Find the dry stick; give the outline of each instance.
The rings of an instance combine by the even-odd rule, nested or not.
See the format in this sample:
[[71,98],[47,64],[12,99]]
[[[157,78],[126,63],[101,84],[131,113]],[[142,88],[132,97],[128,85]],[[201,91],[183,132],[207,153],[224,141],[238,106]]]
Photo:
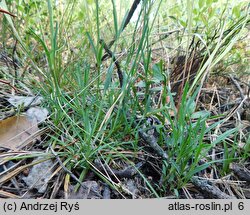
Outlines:
[[103,39],[99,39],[101,40],[99,41],[101,45],[103,45],[104,48],[108,55],[111,57],[115,64],[117,68],[117,72],[120,84],[121,89],[122,88],[123,82],[123,76],[120,66],[113,53],[106,44]]
[[[125,21],[124,26],[122,28],[121,32],[124,30],[129,23],[137,7],[141,0],[134,0],[134,1],[131,7],[127,17]],[[109,44],[109,46],[107,47],[111,48],[114,43],[116,39],[113,39]]]
[[57,178],[55,184],[54,182],[54,187],[50,196],[50,199],[55,199],[58,192],[63,182],[64,173],[62,172],[60,172],[59,176]]
[[240,167],[240,166],[235,163],[231,163],[233,164],[230,164],[230,168],[234,173],[235,174],[242,180],[243,180],[249,183],[250,181],[250,171],[248,169]]
[[[84,190],[89,190],[89,187],[88,187],[81,182],[71,171],[66,168],[60,159],[58,155],[57,153],[56,155],[56,153],[50,145],[49,147],[52,153],[55,157],[58,162],[64,171],[69,174],[72,178],[78,182]],[[94,193],[96,196],[101,197],[101,195],[97,192],[91,188],[90,187],[90,191]]]
[[250,84],[249,84],[244,81],[243,81],[236,77],[233,78],[238,81],[239,82],[240,82],[245,85],[249,88],[250,88]]
[[[153,135],[155,134],[147,134],[147,133],[142,130],[144,129],[139,129],[139,134],[140,138],[141,138],[156,152],[161,158],[166,160],[168,159],[168,155],[167,154],[158,144],[158,138]],[[133,127],[137,127],[138,125],[136,121],[137,121],[137,119],[132,123],[133,125]],[[128,111],[127,116],[130,120],[132,118],[129,112]]]
[[[14,177],[10,179],[12,184],[13,184],[15,188],[17,191],[17,192],[19,195],[20,197],[21,191],[20,193],[20,188],[16,179],[15,176]],[[4,171],[8,170],[6,166],[7,165],[3,165]]]
[[230,119],[237,110],[240,109],[246,100],[247,99],[245,96],[244,98],[238,105],[233,108],[232,109],[227,115],[226,118],[223,119],[222,124],[218,125],[219,126],[220,126]]
[[[250,84],[247,83],[243,81],[236,77],[233,78],[238,81],[239,82],[240,82],[248,87],[247,96],[249,99],[250,97]],[[250,105],[250,104],[246,104],[249,105]]]
[[184,193],[185,194],[187,199],[193,199],[190,193],[186,187],[184,187],[186,186],[182,187],[182,189]]
[[[124,26],[122,28],[121,33],[124,30],[129,23],[137,7],[141,0],[134,0],[134,1],[131,7],[127,17],[125,21]],[[110,49],[115,42],[117,38],[113,39],[108,45],[108,49]],[[102,57],[101,61],[102,61],[106,60],[108,56],[111,57],[108,53],[108,52]]]
[[[19,166],[25,161],[21,160],[20,161],[16,163],[7,169],[1,172],[0,174],[0,178],[4,176],[6,174],[8,174],[13,170],[19,167]],[[2,161],[4,162],[0,162],[0,165],[3,165],[7,162],[9,161],[6,159],[5,160],[1,159],[0,160],[0,161],[4,160]]]
[[241,98],[243,99],[241,100],[244,100],[245,96],[242,89],[239,84],[231,74],[229,76],[231,80],[238,90],[239,90]]
[[17,51],[16,52],[17,48],[17,45],[18,41],[16,38],[15,43],[12,53],[12,63],[14,68],[15,74],[15,82],[17,82],[17,78],[18,74],[17,73],[17,69],[18,67],[16,62],[14,61],[16,61],[15,56],[15,55]]
[[[170,31],[163,33],[164,35],[160,37],[156,42],[155,40],[152,44],[151,42],[151,46],[155,45],[156,43],[160,42],[168,37],[174,33],[179,32],[185,28],[181,28],[179,29],[178,29]],[[167,47],[167,48],[172,49],[177,49],[172,47]]]
[[209,180],[197,177],[198,176],[193,176],[191,180],[194,185],[206,195],[210,196],[209,197],[209,198],[224,199],[235,199],[236,197],[228,195],[220,190],[219,188],[212,184]]
[[0,81],[1,83],[9,85],[9,86],[17,92],[20,91],[8,81],[7,81],[0,79]]
[[0,8],[0,12],[7,14],[13,17],[15,17],[17,16],[13,14],[8,11],[5,10]]
[[99,162],[95,162],[96,168],[101,172],[103,172],[105,166],[107,168],[105,169],[108,174],[111,175],[121,178],[131,178],[136,174],[138,173],[138,169],[144,165],[144,162],[140,162],[136,164],[134,165],[136,166],[130,166],[122,170],[119,170],[113,169],[106,164],[100,164]]
[[143,132],[141,128],[139,131],[139,135],[144,141],[150,145],[150,147],[154,149],[156,153],[164,159],[168,159],[168,156],[166,152],[158,145],[157,141],[158,141],[156,137],[153,135],[146,134],[146,132]]

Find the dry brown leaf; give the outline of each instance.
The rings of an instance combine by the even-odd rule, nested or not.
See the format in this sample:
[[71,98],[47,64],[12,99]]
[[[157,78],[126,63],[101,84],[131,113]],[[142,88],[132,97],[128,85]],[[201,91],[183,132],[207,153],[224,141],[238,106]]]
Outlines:
[[32,138],[33,134],[37,133],[39,130],[37,126],[37,122],[32,120],[30,120],[25,116],[14,116],[1,121],[0,122],[0,147],[9,148],[7,149],[17,150],[19,146],[25,142],[27,140],[32,141]]

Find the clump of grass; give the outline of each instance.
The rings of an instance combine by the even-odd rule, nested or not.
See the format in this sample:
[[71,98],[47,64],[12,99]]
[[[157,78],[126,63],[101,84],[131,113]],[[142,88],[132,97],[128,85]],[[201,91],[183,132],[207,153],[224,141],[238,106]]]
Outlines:
[[[186,84],[178,113],[176,111],[173,118],[169,113],[169,110],[177,110],[176,109],[172,95],[169,109],[161,113],[169,123],[170,127],[169,135],[164,142],[166,148],[166,152],[169,156],[168,160],[164,161],[162,167],[162,177],[161,181],[163,190],[169,188],[177,190],[185,186],[193,176],[212,165],[215,161],[212,161],[208,152],[226,139],[230,135],[236,132],[238,128],[234,128],[220,135],[213,141],[206,140],[214,128],[221,123],[220,121],[207,125],[210,118],[216,119],[211,116],[210,112],[204,110],[196,112],[195,99],[199,89],[190,97],[188,97],[188,86]],[[222,160],[215,160],[218,162],[222,162]]]
[[[104,181],[120,192],[119,184],[115,183],[110,176],[102,173],[95,168],[95,162],[100,161],[105,164],[116,164],[118,159],[132,166],[137,161],[137,157],[121,153],[122,150],[137,153],[141,148],[139,135],[140,125],[134,126],[133,121],[138,115],[142,116],[142,120],[149,116],[157,117],[162,124],[157,128],[160,135],[159,144],[169,156],[167,160],[161,160],[161,179],[158,187],[148,181],[141,171],[140,174],[154,195],[159,197],[161,192],[165,195],[167,188],[178,190],[185,186],[194,175],[212,165],[215,161],[209,159],[208,152],[214,147],[236,131],[236,128],[219,135],[215,141],[208,141],[204,139],[220,122],[207,126],[207,122],[211,116],[207,111],[196,112],[196,105],[195,101],[198,94],[197,85],[201,85],[212,67],[224,57],[238,38],[241,31],[248,21],[248,18],[240,19],[235,25],[229,26],[229,31],[225,31],[226,25],[221,26],[209,36],[214,36],[214,40],[207,36],[207,42],[198,31],[193,31],[192,22],[192,8],[189,7],[189,16],[185,22],[181,21],[188,38],[186,44],[175,44],[183,47],[188,57],[191,48],[204,56],[206,60],[197,71],[197,75],[190,87],[186,84],[181,95],[177,112],[176,102],[168,89],[169,81],[169,72],[164,70],[163,61],[152,63],[152,47],[151,34],[154,30],[155,19],[150,19],[150,12],[154,9],[158,14],[162,1],[155,5],[150,1],[143,1],[140,14],[136,23],[132,27],[132,37],[126,40],[124,31],[125,16],[122,22],[118,23],[115,1],[112,1],[113,11],[112,15],[114,36],[113,48],[109,47],[112,52],[111,60],[105,65],[102,58],[106,50],[100,40],[106,37],[105,32],[102,27],[99,3],[96,1],[94,28],[87,29],[79,36],[84,38],[81,46],[86,47],[88,57],[84,54],[76,56],[70,52],[67,46],[70,42],[64,36],[63,25],[69,26],[74,24],[71,15],[76,8],[75,4],[69,4],[66,8],[64,15],[72,19],[67,19],[63,17],[60,21],[56,20],[53,11],[52,1],[48,0],[47,4],[49,24],[45,23],[39,23],[39,29],[28,29],[28,35],[34,39],[37,46],[41,47],[46,64],[43,69],[36,66],[37,71],[44,81],[36,86],[45,99],[44,105],[50,109],[51,137],[47,144],[55,150],[69,170],[79,172],[79,180],[83,181],[90,170],[94,172]],[[32,52],[29,51],[17,32],[14,31],[15,36],[21,43],[29,58],[33,59]],[[125,46],[129,50],[114,62],[116,51]],[[123,77],[122,83],[120,82],[117,73],[117,62],[121,65]],[[163,128],[167,122],[170,128],[168,137]],[[66,63],[62,60],[65,52],[71,55]],[[232,156],[229,152],[224,160],[229,160]],[[224,171],[226,172],[229,164],[224,162]],[[65,181],[70,182],[70,175],[67,174]],[[205,158],[209,160],[204,164],[199,163]],[[47,35],[48,39],[44,37],[44,31],[48,31]],[[128,135],[129,141],[123,138]],[[130,112],[130,120],[126,114]],[[170,103],[166,102],[169,96]],[[10,25],[14,28],[11,20]],[[67,11],[69,7],[72,11]],[[192,37],[195,42],[191,42]]]

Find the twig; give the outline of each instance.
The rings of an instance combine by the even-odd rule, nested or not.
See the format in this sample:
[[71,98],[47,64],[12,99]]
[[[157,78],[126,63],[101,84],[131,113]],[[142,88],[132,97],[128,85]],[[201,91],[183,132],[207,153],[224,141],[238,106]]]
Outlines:
[[[129,11],[128,16],[127,16],[124,24],[121,31],[122,32],[126,27],[129,23],[137,7],[141,0],[134,0],[134,1]],[[107,47],[108,47],[109,50],[115,42],[117,38],[116,38],[111,41],[110,42]],[[108,51],[102,58],[101,60],[103,61],[107,59],[108,56],[111,57],[108,53]]]
[[59,157],[50,145],[49,147],[52,153],[55,157],[58,162],[64,171],[67,173],[75,180],[80,184],[83,189],[88,190],[90,189],[91,193],[92,192],[99,197],[101,197],[101,195],[97,192],[91,188],[88,187],[81,182],[71,171],[66,168],[62,162]]
[[101,164],[100,161],[96,161],[95,163],[95,167],[100,171],[103,172],[104,169],[105,168],[106,172],[110,175],[114,175],[119,178],[132,178],[137,172],[138,174],[138,170],[142,165],[143,167],[144,162],[140,162],[136,164],[134,165],[136,166],[131,166],[122,170],[117,170],[110,167],[108,167],[106,168],[104,167],[108,165],[106,164]]
[[236,164],[235,163],[231,163],[233,164],[230,164],[230,169],[233,170],[233,171],[240,179],[248,182],[249,184],[250,180],[250,171],[246,169],[242,168]]
[[[160,33],[161,34],[163,34],[163,36],[162,36],[156,41],[152,42],[151,46],[155,45],[156,43],[160,42],[168,37],[174,33],[182,31],[184,28],[179,28],[181,29],[178,29],[166,32]],[[176,48],[167,47],[167,48],[176,49]],[[159,36],[159,32],[158,34]]]
[[17,70],[18,66],[17,65],[15,61],[17,61],[15,59],[15,55],[16,53],[18,40],[16,38],[15,43],[15,44],[13,48],[12,55],[12,61],[15,73],[15,82],[17,82],[17,77],[18,79],[17,75],[18,77]]
[[50,196],[50,199],[55,199],[58,192],[61,186],[61,185],[63,182],[64,173],[61,171],[54,184],[54,187]]
[[15,17],[17,16],[13,14],[8,11],[5,10],[0,8],[0,12],[7,14],[13,17]]
[[111,57],[117,68],[117,72],[120,84],[120,87],[122,87],[123,83],[123,76],[119,63],[116,59],[113,53],[106,44],[103,39],[99,39],[101,40],[99,41],[101,45],[103,45],[104,48],[108,55]]
[[250,84],[246,83],[248,82],[243,81],[236,77],[233,78],[238,81],[239,82],[240,82],[245,85],[249,88],[250,88]]
[[0,82],[8,85],[12,88],[17,92],[20,91],[9,82],[1,79],[0,78]]
[[212,184],[209,180],[202,178],[196,177],[198,176],[193,176],[191,180],[194,185],[206,195],[210,198],[225,199],[235,199],[236,197],[228,195],[220,190],[219,188]]
[[164,150],[158,145],[157,140],[157,139],[153,134],[151,135],[146,134],[146,132],[143,132],[141,128],[139,131],[139,133],[140,137],[154,149],[156,153],[164,159],[168,159],[168,156]]
[[[12,184],[13,184],[17,191],[20,197],[21,191],[20,193],[20,188],[16,179],[15,176],[14,177],[10,179]],[[4,171],[8,170],[6,166],[4,165],[3,164]]]
[[[139,129],[139,136],[153,149],[154,149],[157,154],[164,159],[168,159],[168,156],[166,152],[158,145],[158,141],[157,137],[153,134],[147,134],[143,129]],[[136,128],[139,126],[140,126],[140,119],[137,117],[136,116],[132,123],[133,127]],[[128,119],[133,119],[133,118],[129,112],[126,113]],[[160,124],[160,123],[156,117],[155,121]],[[155,129],[153,126],[150,128]]]
[[[141,0],[134,0],[134,1],[129,11],[128,16],[127,16],[124,24],[122,28],[122,32],[124,30],[129,23],[137,7]],[[111,48],[114,43],[116,39],[114,39],[109,43],[108,47]]]
[[242,89],[239,84],[234,77],[230,74],[229,76],[231,80],[238,90],[239,90],[241,98],[242,98],[243,101],[245,97],[245,96]]

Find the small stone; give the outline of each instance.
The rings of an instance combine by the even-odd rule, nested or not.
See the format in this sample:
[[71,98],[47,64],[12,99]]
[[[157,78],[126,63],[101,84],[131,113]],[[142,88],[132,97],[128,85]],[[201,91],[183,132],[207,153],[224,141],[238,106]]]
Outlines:
[[[23,180],[29,188],[33,188],[37,189],[39,193],[45,193],[49,179],[53,172],[52,173],[52,168],[53,164],[51,160],[47,160],[47,161],[42,162],[33,166],[30,171],[28,176],[22,178]],[[34,162],[44,159],[45,158],[40,157],[36,159],[35,158]]]

